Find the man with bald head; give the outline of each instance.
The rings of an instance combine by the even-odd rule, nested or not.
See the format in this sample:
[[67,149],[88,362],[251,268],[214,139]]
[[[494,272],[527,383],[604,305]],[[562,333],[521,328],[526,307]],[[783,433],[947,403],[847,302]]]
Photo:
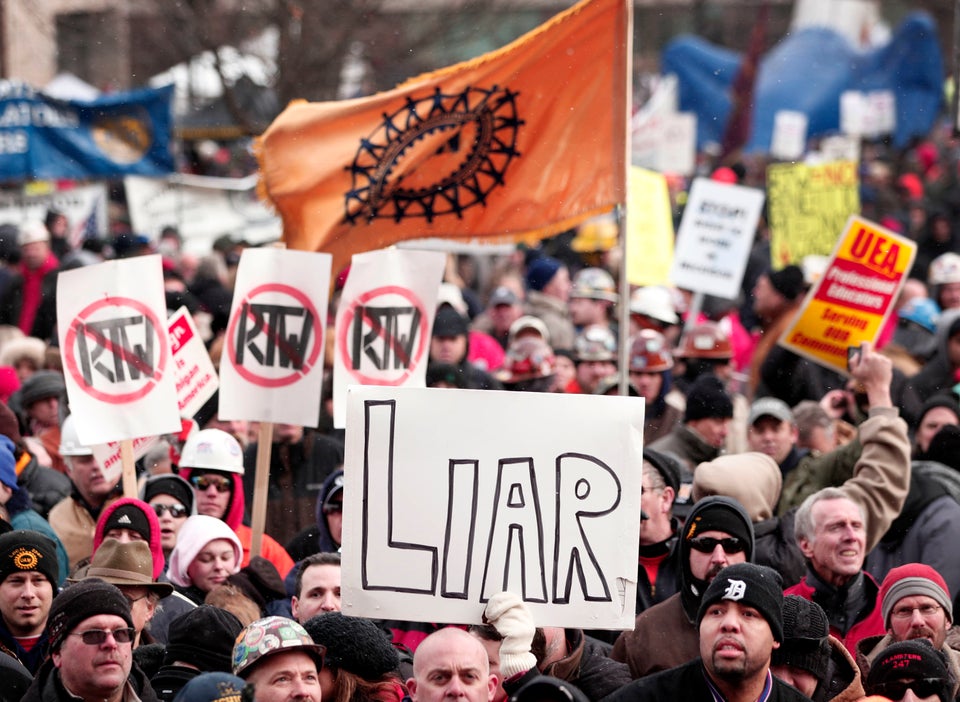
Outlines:
[[465,698],[463,702],[491,702],[498,685],[497,676],[490,674],[487,653],[479,640],[461,629],[445,628],[432,634],[423,640],[416,650],[413,663],[414,676],[406,682],[413,702],[440,702],[449,696]]

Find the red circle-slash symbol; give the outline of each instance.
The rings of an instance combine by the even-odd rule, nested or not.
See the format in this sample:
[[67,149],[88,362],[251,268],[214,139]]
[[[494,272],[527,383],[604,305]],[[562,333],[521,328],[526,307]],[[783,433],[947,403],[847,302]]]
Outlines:
[[69,373],[84,392],[100,401],[112,404],[125,404],[144,398],[163,377],[167,364],[168,352],[166,328],[150,308],[139,300],[123,297],[106,297],[85,307],[70,323],[64,342],[65,364]]
[[310,299],[298,289],[280,283],[268,283],[253,288],[236,308],[228,324],[226,344],[228,361],[246,381],[262,387],[281,387],[293,384],[307,375],[315,367],[323,346],[324,334],[321,318]]
[[[393,284],[365,292],[346,307],[337,334],[337,347],[341,360],[349,375],[362,385],[398,386],[403,384],[425,359],[426,345],[429,338],[428,317],[421,300],[409,290]],[[375,368],[379,373],[363,370],[363,366]]]

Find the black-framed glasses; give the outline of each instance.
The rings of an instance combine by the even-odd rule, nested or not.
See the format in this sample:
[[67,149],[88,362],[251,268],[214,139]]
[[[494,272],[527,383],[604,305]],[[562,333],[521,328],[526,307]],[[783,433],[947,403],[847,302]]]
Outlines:
[[725,553],[738,553],[746,551],[746,544],[742,539],[735,537],[716,538],[712,537],[697,537],[689,540],[690,547],[699,552],[704,553],[712,553],[719,544]]
[[920,678],[912,680],[905,680],[882,683],[878,683],[872,686],[870,694],[879,695],[895,701],[902,700],[907,690],[911,690],[920,699],[940,694],[947,682],[939,678]]
[[224,476],[212,476],[205,475],[201,476],[191,476],[190,481],[199,491],[206,491],[211,485],[215,487],[218,493],[226,493],[232,489],[232,481],[228,478]]
[[158,503],[153,505],[152,506],[155,513],[158,518],[163,516],[167,511],[174,518],[181,518],[187,516],[187,510],[183,505],[163,504]]
[[106,641],[108,636],[112,636],[118,644],[124,644],[133,642],[135,634],[135,629],[128,627],[111,630],[107,629],[92,629],[81,632],[74,632],[67,635],[73,636],[79,636],[85,645],[101,645]]

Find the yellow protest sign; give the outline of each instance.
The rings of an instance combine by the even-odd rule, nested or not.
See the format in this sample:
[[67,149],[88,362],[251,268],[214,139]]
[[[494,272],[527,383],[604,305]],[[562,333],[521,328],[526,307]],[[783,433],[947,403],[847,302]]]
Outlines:
[[628,204],[626,216],[627,246],[627,277],[630,284],[641,286],[663,284],[667,283],[674,252],[674,232],[671,208],[666,179],[662,174],[637,167],[630,167],[628,175]]
[[782,163],[769,166],[767,172],[768,217],[771,233],[771,264],[777,269],[792,263],[799,264],[805,256],[810,254],[825,255],[832,251],[848,217],[858,214],[860,209],[857,164],[851,161],[840,161],[816,165]]
[[850,217],[824,274],[809,293],[797,317],[779,340],[780,345],[827,367],[847,373],[847,347],[875,341],[902,288],[916,253],[916,243],[860,217]]

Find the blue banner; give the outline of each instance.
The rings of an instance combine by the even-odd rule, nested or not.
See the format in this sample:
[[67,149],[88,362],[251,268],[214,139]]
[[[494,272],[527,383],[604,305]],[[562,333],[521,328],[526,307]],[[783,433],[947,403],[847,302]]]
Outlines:
[[116,177],[127,175],[160,176],[173,172],[174,166],[170,145],[173,122],[172,109],[173,86],[114,93],[89,101],[68,101],[54,99],[24,84],[5,82],[0,84],[0,181],[35,179],[80,179]]

